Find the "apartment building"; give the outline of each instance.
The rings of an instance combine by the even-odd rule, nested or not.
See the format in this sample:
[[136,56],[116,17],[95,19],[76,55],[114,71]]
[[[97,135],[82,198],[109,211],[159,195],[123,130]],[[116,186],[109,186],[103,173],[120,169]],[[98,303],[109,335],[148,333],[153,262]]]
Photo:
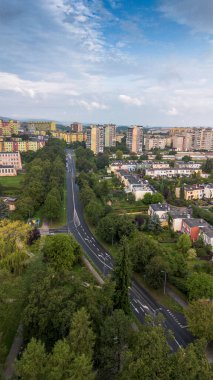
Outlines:
[[37,131],[56,131],[56,122],[52,121],[30,121],[32,122],[27,122],[27,128],[32,131],[34,130]]
[[148,193],[153,194],[154,192],[153,188],[149,185],[148,181],[143,181],[139,180],[133,175],[127,171],[123,170],[118,170],[114,173],[120,181],[124,184],[126,193],[127,193],[131,192],[134,196],[136,201],[141,200],[143,199],[146,193]]
[[175,167],[180,168],[187,168],[196,169],[200,169],[202,165],[200,162],[191,161],[187,162],[182,161],[178,161],[175,163]]
[[14,166],[8,165],[0,165],[0,177],[11,176],[16,176],[17,174],[17,172]]
[[11,136],[13,134],[18,134],[18,133],[20,126],[20,122],[11,120],[10,121],[6,121],[0,120],[0,136]]
[[141,126],[131,126],[133,127],[129,127],[127,133],[127,138],[126,143],[129,150],[137,154],[141,154],[143,150],[143,127]]
[[15,152],[20,151],[18,152],[36,151],[39,149],[43,148],[45,146],[46,142],[42,140],[30,141],[32,140],[24,141],[23,141],[19,139],[19,141],[6,141],[0,142],[0,147],[2,152]]
[[0,152],[0,165],[3,166],[10,166],[15,167],[16,170],[22,170],[22,164],[21,157],[19,152],[12,152],[10,153]]
[[52,132],[52,136],[57,138],[62,139],[68,143],[81,142],[86,141],[86,133],[80,132],[65,132],[55,131],[57,132]]
[[195,173],[201,173],[203,172],[199,169],[187,168],[165,168],[163,169],[146,169],[145,171],[145,175],[153,178],[160,177],[165,177],[170,178],[178,176],[189,176]]
[[164,149],[171,146],[171,142],[172,140],[170,136],[169,137],[160,135],[159,136],[151,135],[145,135],[144,138],[145,150],[148,151],[156,148],[159,149]]
[[208,199],[212,199],[213,197],[213,184],[195,184],[193,185],[189,185],[184,187],[184,199],[187,200],[193,200],[206,198]]
[[116,146],[116,126],[112,124],[109,124],[105,125],[91,125],[88,129],[87,127],[86,138],[86,147],[92,150],[95,154],[99,153],[103,153],[104,149],[104,147],[107,147]]
[[102,125],[91,125],[91,126],[87,128],[87,132],[86,147],[92,150],[95,154],[102,153],[103,153],[104,149],[104,126]]
[[83,124],[81,123],[75,122],[70,125],[71,131],[72,132],[78,133],[82,133],[83,131]]
[[192,127],[194,128],[182,128],[184,129],[179,128],[177,129],[173,128],[170,130],[170,134],[172,137],[172,146],[178,151],[202,150],[213,150],[213,129],[211,128],[199,127],[201,128]]
[[112,124],[108,124],[104,125],[104,146],[107,147],[115,147],[116,145],[116,125]]

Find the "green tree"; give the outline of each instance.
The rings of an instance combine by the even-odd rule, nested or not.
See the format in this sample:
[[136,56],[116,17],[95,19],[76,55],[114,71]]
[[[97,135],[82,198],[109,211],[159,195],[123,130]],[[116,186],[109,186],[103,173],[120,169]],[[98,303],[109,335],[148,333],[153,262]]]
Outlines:
[[189,344],[185,349],[179,349],[175,354],[171,356],[172,379],[175,380],[183,379],[192,380],[198,379],[207,380],[211,380],[213,376],[213,369],[208,361],[206,357],[205,349],[206,344],[202,340],[198,340],[193,343]]
[[121,150],[117,150],[116,153],[116,157],[118,160],[122,160],[123,158],[123,151]]
[[91,201],[96,199],[96,197],[94,191],[87,185],[83,185],[83,186],[80,190],[80,199],[84,207],[91,202]]
[[83,355],[77,356],[75,357],[72,363],[72,365],[69,372],[69,377],[66,379],[63,380],[94,380],[96,376],[95,371],[94,373],[92,363],[91,361],[86,355],[82,354]]
[[100,346],[99,357],[100,367],[99,374],[100,379],[114,379],[118,373],[120,373],[124,364],[124,355],[128,347],[132,334],[131,322],[128,316],[124,314],[123,310],[115,310],[112,315],[107,317],[104,322],[101,328],[100,339],[99,348]]
[[182,161],[184,161],[186,163],[192,161],[192,158],[190,156],[186,155],[184,157],[183,155]]
[[157,214],[153,214],[155,215],[149,217],[148,222],[146,228],[148,231],[152,231],[153,232],[158,233],[162,231],[162,229],[159,217]]
[[93,354],[93,350],[95,342],[95,335],[91,327],[91,324],[88,313],[84,307],[80,309],[73,315],[71,323],[71,328],[69,333],[69,337],[68,337],[71,349],[75,354],[76,355],[83,355],[83,354],[89,358],[92,359]]
[[85,207],[85,211],[89,221],[94,225],[96,226],[100,220],[104,215],[104,208],[100,201],[93,200]]
[[97,231],[99,236],[105,241],[109,243],[113,243],[116,239],[117,235],[117,218],[115,215],[111,215],[109,214],[101,219],[98,224]]
[[148,380],[152,379],[165,380],[169,380],[171,379],[170,375],[171,371],[169,360],[169,349],[163,329],[159,326],[153,327],[147,327],[139,331],[136,336],[133,346],[131,348],[126,354],[124,362],[124,368],[121,375],[120,380],[135,380],[139,379]]
[[33,338],[32,338],[30,342],[27,346],[20,360],[16,362],[15,368],[17,373],[21,378],[23,380],[30,380],[28,379],[37,380],[45,380],[47,375],[46,368],[47,359],[48,359],[45,349],[45,347],[43,343]]
[[192,244],[191,240],[189,236],[190,235],[185,234],[181,234],[178,239],[177,244],[178,249],[183,253],[186,254],[189,249],[191,248]]
[[107,154],[99,153],[97,156],[96,160],[96,164],[98,169],[103,169],[109,165],[109,156]]
[[213,301],[208,301],[198,300],[192,302],[186,310],[185,308],[185,314],[187,321],[188,326],[193,335],[194,335],[200,338],[204,338],[209,342],[213,340]]
[[163,284],[165,273],[166,272],[168,272],[168,267],[166,264],[165,260],[160,256],[154,256],[146,266],[145,268],[146,282],[151,286],[156,289],[161,287]]
[[161,252],[161,249],[155,239],[143,233],[135,233],[131,239],[129,243],[129,256],[134,270],[138,272],[144,273],[145,267],[156,254]]
[[74,238],[69,235],[65,234],[58,234],[60,235],[48,236],[46,237],[42,251],[45,259],[56,271],[65,270],[71,270],[73,265],[78,258],[80,251],[80,247],[78,243],[74,239]]
[[125,314],[129,314],[130,312],[130,305],[129,300],[128,289],[130,285],[130,273],[129,252],[128,241],[126,237],[123,237],[121,241],[121,247],[119,255],[116,263],[115,264],[113,275],[113,279],[115,280],[114,305],[114,308],[123,310]]
[[188,278],[187,283],[188,295],[190,300],[195,300],[204,298],[205,299],[213,299],[213,276],[209,274],[205,273],[192,273]]
[[16,209],[15,214],[17,218],[23,220],[27,220],[27,218],[32,217],[34,213],[34,210],[33,201],[31,197],[24,196],[19,198],[16,203]]
[[74,356],[71,352],[70,347],[67,341],[65,340],[58,340],[54,346],[52,354],[50,355],[46,364],[47,366],[47,379],[50,380],[62,380],[69,379],[69,374],[73,357]]
[[152,195],[152,201],[153,205],[155,203],[162,203],[164,200],[164,198],[162,194],[158,192],[153,194]]
[[152,203],[152,194],[150,193],[146,193],[144,196],[143,200],[144,204],[148,204],[147,205]]
[[49,193],[44,203],[44,213],[46,218],[51,221],[59,219],[61,214],[61,201],[60,201],[54,196]]

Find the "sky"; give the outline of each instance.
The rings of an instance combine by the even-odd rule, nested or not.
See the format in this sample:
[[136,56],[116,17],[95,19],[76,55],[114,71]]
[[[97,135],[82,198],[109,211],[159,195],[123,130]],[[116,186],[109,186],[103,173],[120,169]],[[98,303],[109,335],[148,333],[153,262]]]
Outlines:
[[73,121],[88,123],[115,123],[119,125],[127,125],[136,124],[154,126],[213,126],[213,0],[0,0],[0,116],[6,116],[16,119],[30,118],[49,119],[69,123]]

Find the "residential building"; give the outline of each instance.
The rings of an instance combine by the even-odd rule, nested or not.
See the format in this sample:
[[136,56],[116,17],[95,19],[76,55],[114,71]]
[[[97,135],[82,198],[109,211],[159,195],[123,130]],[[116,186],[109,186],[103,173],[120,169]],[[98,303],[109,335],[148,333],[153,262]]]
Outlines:
[[201,173],[203,172],[199,169],[181,168],[166,168],[162,169],[146,169],[145,172],[146,176],[149,176],[153,178],[160,177],[165,177],[170,178],[178,176],[189,176],[195,173]]
[[133,172],[143,167],[143,163],[141,162],[133,161],[129,161],[118,160],[111,162],[111,164],[109,166],[109,173],[114,172],[118,170],[124,170],[129,172]]
[[208,151],[213,150],[213,130],[212,128],[202,127],[193,127],[191,128],[173,128],[170,130],[170,134],[172,137],[172,143],[174,148],[178,151],[201,150],[206,150]]
[[198,239],[201,228],[206,227],[208,227],[208,223],[202,219],[194,218],[190,218],[186,219],[183,219],[182,224],[181,232],[186,234],[190,236],[190,238],[192,241],[196,241]]
[[165,149],[168,145],[170,148],[171,144],[171,137],[164,136],[160,135],[146,135],[145,137],[144,135],[145,150],[148,151],[156,148],[157,149]]
[[70,125],[71,131],[72,132],[78,133],[81,132],[82,134],[83,130],[83,126],[82,123],[75,122]]
[[178,208],[174,209],[171,209],[168,213],[168,214],[171,218],[172,226],[173,231],[177,232],[181,232],[182,228],[182,223],[183,219],[186,219],[191,217],[191,214],[188,209],[187,211],[184,207],[184,211],[183,208]]
[[30,121],[32,122],[27,122],[27,127],[28,129],[34,131],[32,130],[41,131],[56,131],[56,122],[52,121]]
[[87,128],[87,132],[86,147],[92,150],[95,154],[102,153],[103,153],[104,149],[104,126],[102,125],[91,125],[91,126]]
[[213,184],[194,184],[192,185],[188,185],[184,186],[184,199],[187,200],[193,200],[206,198],[208,199],[212,199],[213,197]]
[[182,161],[178,161],[176,162],[175,163],[175,167],[180,168],[185,168],[200,169],[202,165],[200,162],[192,161],[186,162]]
[[20,122],[11,120],[10,121],[6,121],[0,120],[0,136],[11,136],[13,134],[18,134],[18,133],[20,126]]
[[160,161],[158,162],[152,162],[151,164],[151,168],[154,169],[165,169],[170,168],[170,167],[169,163],[164,162],[160,162]]
[[162,226],[167,226],[168,224],[168,212],[170,211],[170,207],[167,203],[161,204],[163,203],[158,203],[154,204],[150,204],[149,207],[148,211],[148,215],[152,217],[153,216],[158,216],[160,222]]
[[8,141],[0,142],[1,151],[4,152],[15,152],[19,151],[22,152],[26,152],[32,150],[32,151],[36,151],[39,149],[44,147],[46,143],[46,141],[37,139],[39,140],[30,141],[32,140],[24,141]]
[[16,176],[17,174],[17,172],[14,166],[10,165],[0,165],[0,177],[11,176]]
[[106,124],[108,125],[104,125],[104,146],[107,147],[115,147],[116,145],[116,125],[112,124]]
[[81,142],[86,141],[86,133],[80,132],[65,132],[55,131],[57,132],[52,132],[52,136],[57,138],[62,139],[68,143]]
[[11,166],[15,167],[16,170],[22,170],[22,164],[21,157],[19,152],[10,152],[6,153],[4,152],[0,152],[0,165],[3,166]]
[[131,126],[133,127],[129,127],[127,133],[127,138],[126,143],[129,150],[137,154],[141,154],[143,150],[143,127],[141,126]]
[[212,248],[212,252],[213,250],[213,227],[209,225],[206,227],[201,228],[200,233],[200,235],[203,240],[205,245],[210,245]]
[[149,185],[148,181],[143,181],[139,180],[133,175],[127,171],[123,170],[118,170],[114,172],[118,179],[119,178],[122,183],[124,184],[126,193],[127,193],[131,192],[134,196],[136,201],[141,200],[143,199],[145,194],[148,193],[153,194],[154,192],[153,188]]

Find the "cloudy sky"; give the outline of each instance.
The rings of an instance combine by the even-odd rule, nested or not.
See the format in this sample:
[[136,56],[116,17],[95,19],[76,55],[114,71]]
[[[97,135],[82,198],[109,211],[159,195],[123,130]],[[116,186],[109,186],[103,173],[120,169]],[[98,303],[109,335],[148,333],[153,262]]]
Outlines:
[[0,0],[0,116],[7,116],[15,118],[44,118],[67,122],[76,120],[84,122],[112,122],[125,125],[137,123],[143,125],[206,125],[213,126],[213,0]]

